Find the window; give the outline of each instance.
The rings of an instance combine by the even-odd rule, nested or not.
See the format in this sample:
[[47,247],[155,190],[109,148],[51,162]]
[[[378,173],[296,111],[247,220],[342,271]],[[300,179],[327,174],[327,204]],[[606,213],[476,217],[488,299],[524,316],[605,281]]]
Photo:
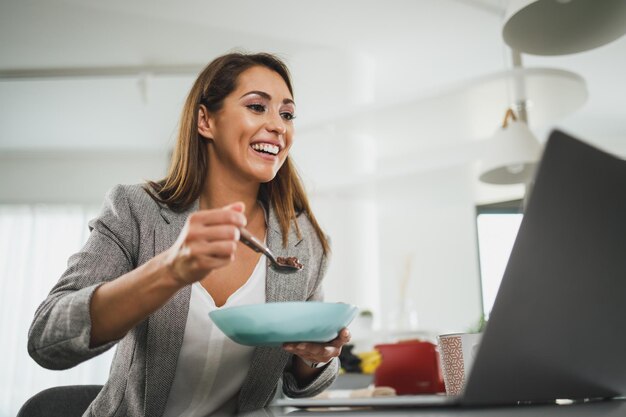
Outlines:
[[0,417],[16,415],[20,407],[29,397],[42,390],[51,386],[82,384],[102,384],[106,381],[113,353],[113,349],[98,357],[63,372],[44,370],[30,358],[27,352],[27,334],[35,311],[62,274],[66,267],[68,257],[80,249],[88,237],[87,221],[96,216],[97,208],[75,205],[0,205],[0,330],[3,340],[0,346],[0,356],[2,360],[2,370],[0,374]]
[[508,202],[482,206],[477,207],[477,230],[481,279],[483,307],[483,313],[487,319],[492,308],[523,216],[521,212],[522,200]]

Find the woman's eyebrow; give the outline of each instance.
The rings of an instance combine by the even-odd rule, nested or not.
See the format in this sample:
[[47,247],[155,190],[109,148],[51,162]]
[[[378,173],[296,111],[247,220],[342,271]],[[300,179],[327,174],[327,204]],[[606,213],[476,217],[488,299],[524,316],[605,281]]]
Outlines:
[[[255,94],[260,96],[267,100],[271,100],[272,96],[267,93],[262,91],[254,90],[246,93],[239,98],[242,98],[248,95]],[[283,100],[283,104],[291,104],[295,106],[295,102],[292,99],[286,98]]]

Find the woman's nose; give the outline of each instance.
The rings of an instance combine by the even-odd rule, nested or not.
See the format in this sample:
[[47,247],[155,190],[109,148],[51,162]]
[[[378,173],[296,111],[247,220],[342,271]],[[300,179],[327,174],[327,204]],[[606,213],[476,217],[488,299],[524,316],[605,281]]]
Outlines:
[[284,135],[286,132],[286,126],[284,121],[280,115],[276,115],[270,115],[267,124],[267,129],[272,132],[275,132],[280,135]]

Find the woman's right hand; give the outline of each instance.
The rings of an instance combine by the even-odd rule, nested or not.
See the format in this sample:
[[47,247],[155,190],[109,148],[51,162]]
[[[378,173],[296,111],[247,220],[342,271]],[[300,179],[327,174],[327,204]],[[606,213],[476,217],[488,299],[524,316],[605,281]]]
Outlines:
[[246,226],[246,218],[244,214],[244,203],[238,202],[219,209],[203,210],[192,213],[188,218],[177,240],[171,248],[165,252],[165,264],[175,282],[183,286],[191,284],[204,278],[213,270],[226,266],[234,260],[237,243],[240,235],[239,228]]

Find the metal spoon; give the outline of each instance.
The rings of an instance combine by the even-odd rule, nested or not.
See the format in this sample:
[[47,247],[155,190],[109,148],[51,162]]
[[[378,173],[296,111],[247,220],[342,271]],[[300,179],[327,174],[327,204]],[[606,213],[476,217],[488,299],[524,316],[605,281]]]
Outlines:
[[244,228],[240,228],[240,241],[256,252],[265,254],[270,262],[270,267],[277,272],[288,274],[297,272],[303,268],[295,266],[282,262],[279,261],[270,250],[270,249]]

